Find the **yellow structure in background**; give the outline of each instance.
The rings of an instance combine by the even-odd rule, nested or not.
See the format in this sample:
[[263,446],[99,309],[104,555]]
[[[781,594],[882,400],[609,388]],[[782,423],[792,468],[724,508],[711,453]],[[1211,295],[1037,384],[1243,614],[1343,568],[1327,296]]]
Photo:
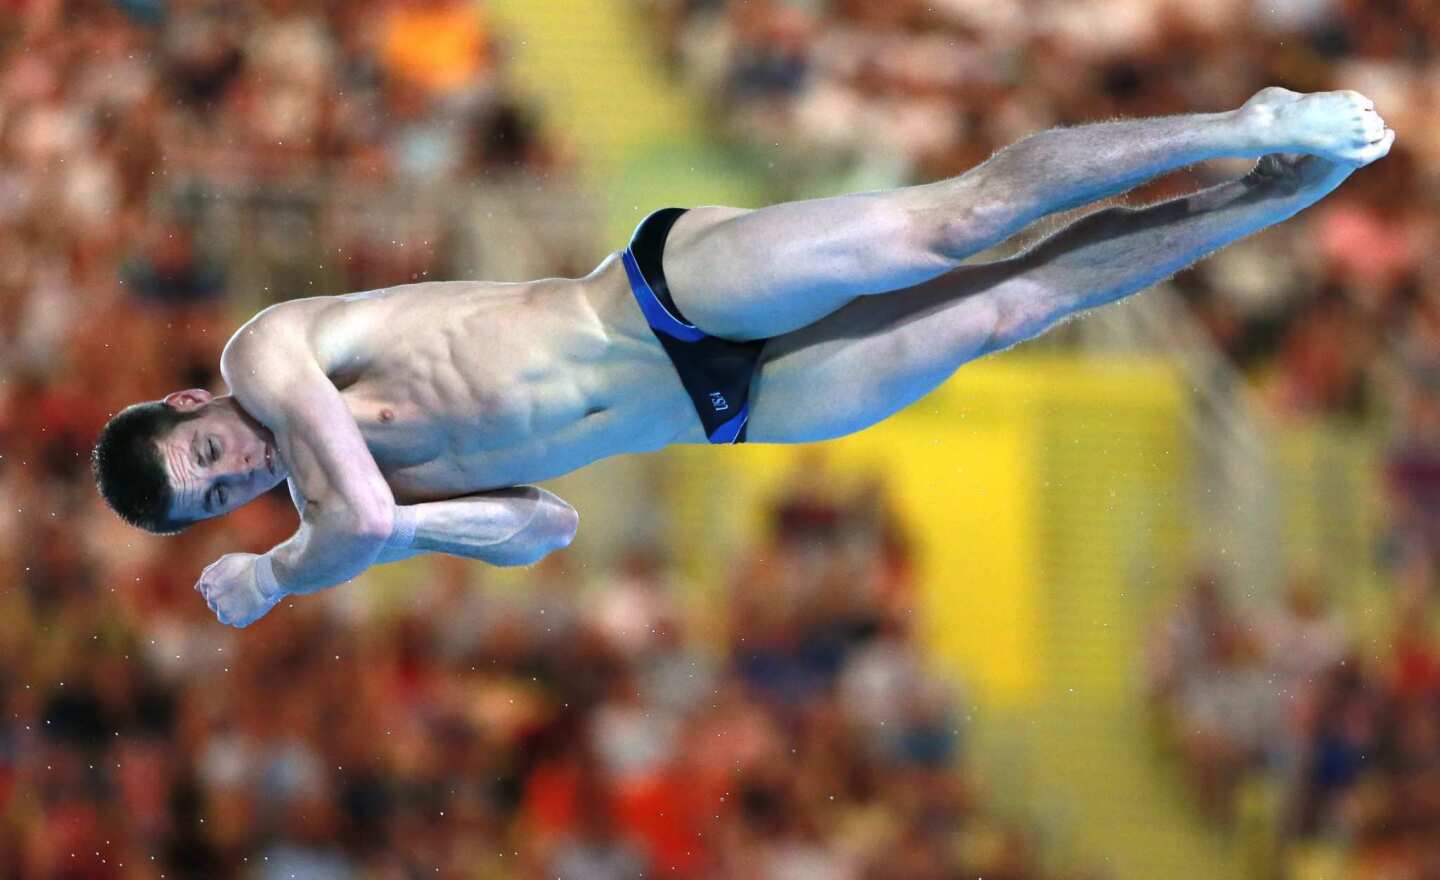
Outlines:
[[[677,537],[688,571],[697,581],[726,568],[723,554],[750,545],[763,529],[764,502],[777,493],[805,456],[820,453],[839,478],[856,480],[880,471],[916,544],[923,619],[935,659],[964,678],[986,704],[1014,706],[1036,701],[1054,683],[1078,683],[1114,698],[1133,676],[1126,659],[1132,640],[1110,648],[1093,642],[1132,631],[1117,620],[1134,618],[1115,588],[1134,578],[1134,556],[1170,557],[1180,535],[1176,493],[1184,491],[1180,393],[1172,373],[1151,361],[1100,363],[1008,356],[971,364],[928,398],[873,429],[816,447],[745,446],[732,450],[683,450],[676,453]],[[1085,646],[1070,644],[1070,631],[1087,637]],[[1170,571],[1156,573],[1169,586]]]
[[595,0],[585,3],[547,3],[528,0],[486,0],[486,7],[514,42],[506,48],[507,66],[515,80],[541,104],[548,128],[575,145],[583,177],[606,205],[605,247],[619,247],[645,213],[670,205],[727,204],[755,207],[766,202],[763,183],[726,149],[712,142],[700,96],[678,87],[659,62],[656,29],[635,0]]
[[767,527],[766,506],[801,468],[823,455],[827,477],[849,486],[880,472],[915,547],[921,619],[933,663],[977,704],[973,754],[981,774],[996,781],[992,799],[1065,830],[1064,849],[1081,864],[1105,865],[1117,877],[1236,877],[1231,847],[1194,820],[1181,789],[1156,769],[1146,737],[1137,660],[1156,600],[1171,597],[1185,572],[1193,511],[1184,395],[1174,372],[1158,361],[1035,357],[1017,352],[967,365],[950,382],[919,403],[869,431],[814,447],[685,448],[670,452],[669,494],[674,546],[692,582],[725,589],[715,578],[733,569],[732,555],[752,546]]
[[[1140,697],[1142,642],[1156,601],[1172,597],[1190,564],[1198,522],[1183,391],[1169,368],[1156,362],[1037,359],[1022,351],[972,364],[929,398],[870,431],[819,447],[839,478],[859,479],[880,469],[916,544],[921,613],[933,661],[979,703],[972,754],[998,800],[1043,823],[1074,863],[1097,866],[1119,880],[1159,877],[1205,880],[1243,876],[1232,842],[1190,811],[1184,790],[1153,759]],[[635,0],[563,4],[486,0],[510,39],[507,70],[543,104],[550,126],[574,140],[586,179],[606,204],[606,247],[618,247],[642,215],[664,205],[727,204],[754,206],[768,202],[765,181],[709,138],[700,101],[659,70],[652,29]],[[779,491],[805,452],[790,447],[748,447],[729,450],[691,448],[607,462],[554,486],[584,511],[635,503],[623,487],[663,483],[670,542],[704,605],[764,525],[765,502]],[[1374,441],[1319,433],[1280,448],[1277,462],[1286,498],[1306,500],[1286,511],[1282,548],[1323,571],[1361,575],[1370,568],[1366,545],[1373,516],[1323,503],[1368,482]],[[592,517],[582,531],[582,540],[613,540]],[[645,514],[638,507],[612,518],[625,523]]]
[[[1035,556],[1037,535],[1029,479],[1037,453],[1032,422],[1036,400],[1022,371],[1004,367],[978,371],[883,426],[818,447],[835,476],[855,481],[879,472],[916,544],[923,622],[936,661],[962,671],[966,681],[982,689],[988,701],[1012,702],[1024,699],[1037,687],[1037,663],[1042,652],[1037,625]],[[734,471],[721,482],[741,497],[728,509],[740,517],[738,546],[752,546],[765,527],[764,506],[811,451],[794,447],[748,446],[726,453],[726,465]],[[696,550],[706,545],[697,535],[682,545]],[[717,571],[707,559],[694,569]]]

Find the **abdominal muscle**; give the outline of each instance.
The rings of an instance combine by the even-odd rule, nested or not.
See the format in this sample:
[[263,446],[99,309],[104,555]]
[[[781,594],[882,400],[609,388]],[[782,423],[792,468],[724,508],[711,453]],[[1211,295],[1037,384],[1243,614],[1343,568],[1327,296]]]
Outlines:
[[641,419],[627,417],[623,408],[612,408],[581,417],[559,430],[490,448],[447,448],[419,463],[397,464],[376,460],[399,503],[412,503],[448,499],[511,486],[534,483],[557,477],[611,455],[657,449],[667,444],[667,439],[657,436],[645,437]]
[[617,263],[609,259],[589,277],[508,285],[462,282],[420,284],[337,298],[334,308],[317,313],[312,336],[322,367],[340,390],[379,467],[400,504],[439,500],[557,477],[609,455],[652,450],[699,437],[699,423],[670,362],[641,319]]

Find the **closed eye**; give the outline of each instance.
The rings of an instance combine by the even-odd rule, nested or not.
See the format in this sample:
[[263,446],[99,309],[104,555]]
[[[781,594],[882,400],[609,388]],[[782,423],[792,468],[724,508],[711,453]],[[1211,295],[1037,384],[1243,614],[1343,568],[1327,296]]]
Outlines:
[[218,460],[219,450],[218,444],[213,438],[209,441],[210,463],[213,464]]

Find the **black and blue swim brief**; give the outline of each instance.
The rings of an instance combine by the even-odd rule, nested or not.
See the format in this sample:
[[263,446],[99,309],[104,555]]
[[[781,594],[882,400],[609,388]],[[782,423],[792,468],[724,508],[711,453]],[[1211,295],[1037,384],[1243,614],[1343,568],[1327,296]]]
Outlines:
[[685,209],[665,208],[648,215],[638,226],[622,257],[634,296],[651,329],[668,354],[712,444],[740,443],[746,440],[750,390],[766,340],[734,341],[710,336],[689,323],[676,306],[668,288],[662,265],[663,247],[670,230]]

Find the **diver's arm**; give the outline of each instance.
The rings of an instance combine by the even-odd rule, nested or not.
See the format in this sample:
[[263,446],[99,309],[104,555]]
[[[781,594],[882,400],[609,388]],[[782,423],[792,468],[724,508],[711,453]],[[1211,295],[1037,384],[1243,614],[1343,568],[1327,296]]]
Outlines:
[[[552,552],[569,545],[578,525],[578,515],[570,505],[549,491],[529,486],[505,489],[458,498],[395,507],[392,532],[374,564],[396,562],[424,553],[443,553],[501,566],[530,565]],[[303,512],[304,500],[292,479],[288,485],[297,509]]]
[[304,504],[300,526],[293,536],[263,555],[257,565],[262,593],[307,593],[349,581],[376,561],[394,527],[394,498],[342,397],[312,356],[301,329],[263,312],[231,340],[222,356],[221,370],[235,397],[247,412],[270,428]]

